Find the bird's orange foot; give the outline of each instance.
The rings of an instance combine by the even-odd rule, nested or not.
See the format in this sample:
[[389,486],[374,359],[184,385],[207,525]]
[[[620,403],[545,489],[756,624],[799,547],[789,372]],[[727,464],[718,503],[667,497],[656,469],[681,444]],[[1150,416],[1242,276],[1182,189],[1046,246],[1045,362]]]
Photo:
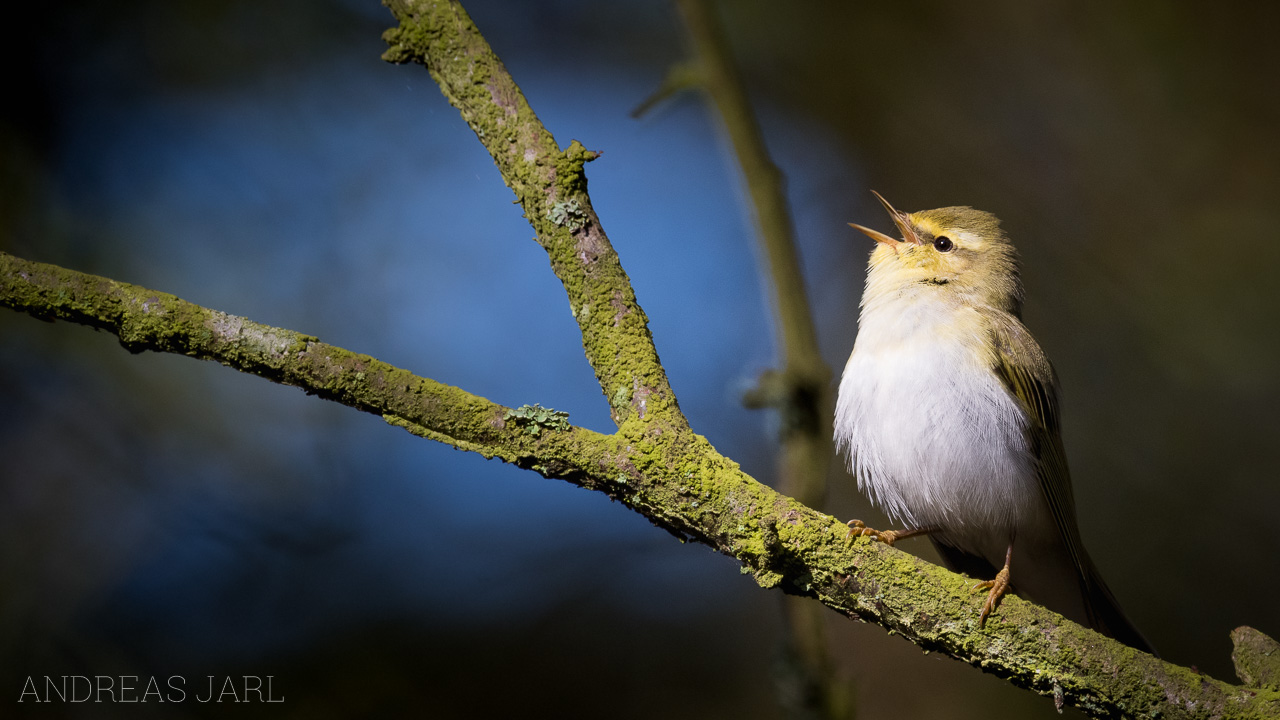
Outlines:
[[1008,565],[1001,569],[993,580],[981,582],[975,585],[972,590],[989,589],[989,593],[981,611],[979,618],[980,627],[985,626],[985,622],[990,613],[996,609],[1001,598],[1008,592],[1010,585],[1010,573]]
[[847,538],[865,537],[869,537],[891,546],[904,534],[900,531],[879,531],[866,527],[864,523],[860,520],[852,520],[847,523],[849,527]]

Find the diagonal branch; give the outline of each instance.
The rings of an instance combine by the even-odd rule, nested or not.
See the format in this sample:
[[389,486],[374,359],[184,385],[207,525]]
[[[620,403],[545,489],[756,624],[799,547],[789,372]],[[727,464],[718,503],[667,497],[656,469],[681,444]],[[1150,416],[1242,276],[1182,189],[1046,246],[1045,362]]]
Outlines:
[[647,326],[647,318],[637,302],[630,283],[592,207],[583,166],[598,156],[574,140],[564,152],[533,112],[517,85],[459,4],[442,0],[384,0],[401,25],[383,34],[389,46],[383,58],[396,63],[415,62],[426,66],[450,103],[455,106],[489,152],[550,257],[552,268],[565,287],[572,312],[582,332],[584,351],[611,406],[612,418],[620,425],[633,417],[643,420],[658,418],[676,429],[687,430],[687,422],[679,410]]
[[126,350],[176,353],[213,361],[371,413],[416,434],[606,493],[682,539],[697,541],[738,560],[760,586],[814,598],[842,614],[881,625],[929,651],[937,651],[1098,715],[1201,719],[1233,717],[1271,717],[1280,712],[1280,692],[1261,686],[1239,688],[1144,654],[1015,597],[1008,597],[984,630],[977,623],[978,604],[967,578],[868,539],[847,540],[845,525],[755,481],[701,437],[690,433],[653,434],[645,424],[629,423],[610,436],[555,421],[538,426],[496,403],[308,336],[189,303],[173,295],[0,253],[0,304],[40,318],[73,321],[117,334]]

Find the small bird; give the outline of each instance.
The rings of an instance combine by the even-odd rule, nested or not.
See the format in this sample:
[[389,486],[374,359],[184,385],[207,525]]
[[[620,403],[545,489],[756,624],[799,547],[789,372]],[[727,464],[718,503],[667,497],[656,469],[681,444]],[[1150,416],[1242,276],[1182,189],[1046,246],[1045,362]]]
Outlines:
[[950,569],[988,580],[974,587],[990,589],[979,617],[982,624],[1009,590],[1138,649],[1155,654],[1152,647],[1125,616],[1082,546],[1061,436],[1057,379],[1051,363],[1020,319],[1023,294],[1016,252],[994,215],[962,205],[904,214],[875,193],[903,237],[899,239],[857,224],[849,224],[878,242],[870,257],[857,338],[840,383],[834,424],[836,445],[846,454],[860,489],[905,530],[877,532],[854,520],[849,533],[888,542],[926,533]]

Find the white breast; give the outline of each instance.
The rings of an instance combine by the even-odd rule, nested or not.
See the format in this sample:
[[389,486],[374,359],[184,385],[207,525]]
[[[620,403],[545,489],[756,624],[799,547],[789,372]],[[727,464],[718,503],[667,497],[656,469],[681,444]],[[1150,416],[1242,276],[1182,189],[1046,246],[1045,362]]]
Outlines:
[[[860,487],[878,507],[907,527],[940,526],[953,544],[985,556],[992,542],[1009,536],[1012,529],[1042,510],[1034,461],[1025,440],[1026,414],[992,371],[976,331],[980,325],[972,308],[945,306],[942,302],[894,302],[864,309],[858,338],[841,380],[835,420],[836,445],[847,453]],[[971,333],[955,332],[967,326],[976,329]]]

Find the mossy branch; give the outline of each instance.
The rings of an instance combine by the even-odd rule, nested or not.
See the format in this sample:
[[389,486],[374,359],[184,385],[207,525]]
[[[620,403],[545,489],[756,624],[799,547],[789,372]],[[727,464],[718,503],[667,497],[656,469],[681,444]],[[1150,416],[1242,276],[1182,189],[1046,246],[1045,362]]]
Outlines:
[[[813,598],[843,614],[878,624],[929,650],[944,653],[1101,717],[1222,718],[1267,718],[1280,713],[1280,692],[1262,687],[1236,687],[1141,653],[1013,596],[1006,599],[985,629],[977,627],[979,598],[970,592],[971,580],[887,546],[847,538],[845,525],[755,481],[698,435],[668,430],[634,416],[610,436],[570,425],[556,414],[516,410],[305,335],[189,303],[170,294],[0,253],[0,304],[40,318],[71,321],[113,332],[127,350],[170,352],[213,361],[374,414],[416,434],[608,494],[684,540],[697,541],[738,560],[759,585]],[[544,418],[540,432],[530,432],[528,422]]]
[[[620,429],[611,436],[572,426],[556,414],[530,409],[522,413],[309,336],[194,305],[169,294],[0,253],[0,304],[37,317],[76,322],[113,332],[128,350],[171,352],[211,360],[377,415],[414,433],[606,493],[681,538],[700,542],[739,561],[760,586],[814,598],[843,614],[878,624],[930,651],[941,652],[1100,717],[1263,718],[1280,716],[1280,692],[1265,686],[1237,687],[1136,651],[1014,596],[1006,599],[984,629],[977,625],[978,604],[967,579],[905,553],[860,539],[849,541],[843,524],[755,481],[683,424],[630,287],[585,198],[585,182],[576,190],[563,187],[560,172],[576,151],[538,156],[554,147],[527,140],[545,131],[499,79],[500,65],[456,4],[424,1],[395,3],[402,25],[394,34],[393,56],[404,60],[417,51],[474,128],[507,130],[510,141],[551,165],[550,171],[507,174],[521,162],[489,147],[509,184],[517,191],[573,302],[615,309],[608,322],[582,321],[584,344],[604,388],[634,388],[625,401],[613,403]],[[518,106],[499,126],[477,119],[487,106],[510,107]],[[465,76],[483,66],[486,101]],[[555,204],[576,199],[578,208],[554,215]],[[557,197],[548,207],[525,197]]]
[[536,233],[536,239],[549,254],[552,268],[566,289],[572,312],[581,330],[585,352],[611,408],[612,418],[620,425],[632,417],[660,421],[675,428],[687,428],[657,354],[648,326],[630,283],[590,201],[583,164],[598,157],[575,140],[563,152],[532,110],[513,79],[459,4],[442,0],[384,0],[401,25],[383,33],[389,48],[382,57],[390,62],[422,64],[489,152]]

